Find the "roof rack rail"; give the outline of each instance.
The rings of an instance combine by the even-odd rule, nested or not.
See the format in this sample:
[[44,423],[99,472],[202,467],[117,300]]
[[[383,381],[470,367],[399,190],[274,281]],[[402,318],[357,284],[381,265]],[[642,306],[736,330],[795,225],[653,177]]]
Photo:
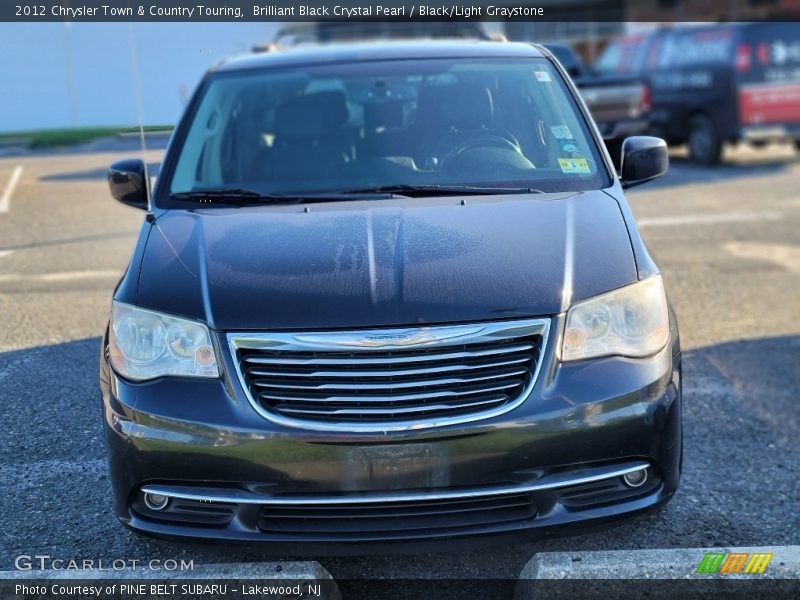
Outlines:
[[480,24],[469,22],[380,22],[334,23],[321,22],[296,24],[282,27],[270,42],[253,46],[253,52],[274,52],[283,48],[341,42],[425,39],[453,39],[489,41],[493,38],[488,35]]

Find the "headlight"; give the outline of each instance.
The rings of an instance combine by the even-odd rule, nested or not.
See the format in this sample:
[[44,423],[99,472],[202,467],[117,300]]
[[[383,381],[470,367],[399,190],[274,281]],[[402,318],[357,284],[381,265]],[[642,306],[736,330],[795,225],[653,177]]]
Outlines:
[[662,349],[669,338],[669,320],[667,304],[661,277],[655,276],[600,296],[574,304],[568,311],[562,349],[562,361],[577,360],[607,355],[619,355],[633,357],[643,357],[651,355]]
[[113,301],[109,335],[109,349],[110,361],[115,370],[126,378],[139,381],[156,378],[164,375],[215,378],[220,375],[208,327],[203,323],[171,316]]

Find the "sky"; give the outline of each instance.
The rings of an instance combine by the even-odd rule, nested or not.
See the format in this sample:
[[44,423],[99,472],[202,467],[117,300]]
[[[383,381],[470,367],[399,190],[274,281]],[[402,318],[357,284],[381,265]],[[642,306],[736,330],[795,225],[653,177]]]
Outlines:
[[0,23],[0,132],[7,132],[78,126],[126,126],[139,125],[132,46],[136,48],[141,82],[143,122],[147,125],[175,124],[189,96],[207,69],[226,56],[248,52],[253,45],[271,41],[277,26],[270,23],[74,23],[28,23],[22,24]]

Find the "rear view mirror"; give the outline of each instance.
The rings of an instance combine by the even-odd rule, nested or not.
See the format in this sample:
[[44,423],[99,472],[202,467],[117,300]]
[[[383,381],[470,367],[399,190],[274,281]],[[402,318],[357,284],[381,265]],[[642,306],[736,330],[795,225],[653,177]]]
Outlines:
[[127,159],[115,163],[110,166],[108,172],[108,181],[110,190],[113,197],[124,204],[147,211],[149,207],[149,182],[145,163],[138,159]]
[[625,139],[622,146],[620,176],[622,188],[629,188],[646,182],[661,176],[667,172],[669,160],[666,142],[660,138],[645,136],[636,136]]

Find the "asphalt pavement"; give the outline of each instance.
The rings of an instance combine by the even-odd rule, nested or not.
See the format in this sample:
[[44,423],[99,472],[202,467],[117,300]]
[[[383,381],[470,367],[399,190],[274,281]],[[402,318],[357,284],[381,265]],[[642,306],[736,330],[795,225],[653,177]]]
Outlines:
[[[357,557],[319,557],[320,563],[336,578],[435,578],[514,579],[535,552],[726,546],[774,546],[800,543],[800,445],[800,190],[800,156],[788,145],[761,150],[738,149],[727,153],[725,164],[710,169],[693,166],[676,153],[668,177],[631,191],[629,197],[645,238],[661,268],[680,322],[684,355],[685,462],[681,489],[666,507],[602,533],[524,544],[431,554]],[[107,320],[113,286],[127,263],[143,214],[112,201],[104,181],[105,166],[131,153],[110,152],[112,145],[85,152],[0,156],[0,206],[0,409],[3,426],[0,447],[0,569],[13,569],[16,556],[42,554],[60,558],[192,558],[198,563],[271,560],[256,549],[212,545],[188,547],[140,538],[122,527],[111,514],[111,498],[103,448],[97,370],[100,334]],[[10,194],[3,194],[18,167],[22,169]],[[144,158],[157,164],[162,152],[150,151]]]

